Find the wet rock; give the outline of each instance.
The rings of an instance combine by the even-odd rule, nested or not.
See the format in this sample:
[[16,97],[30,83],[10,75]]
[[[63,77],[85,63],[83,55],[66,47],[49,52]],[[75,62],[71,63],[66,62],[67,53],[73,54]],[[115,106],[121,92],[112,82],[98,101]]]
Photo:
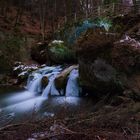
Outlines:
[[34,64],[28,65],[21,62],[15,62],[13,69],[13,76],[15,80],[15,78],[19,81],[16,83],[20,84],[27,81],[29,74],[33,71],[37,70],[39,67],[38,65]]
[[18,63],[16,63],[13,69],[13,74],[14,76],[18,76],[19,74],[23,72],[24,64],[20,63],[16,64]]
[[21,65],[25,65],[21,62],[17,61],[14,63],[14,67],[17,67]]
[[48,85],[49,81],[48,77],[46,76],[43,77],[41,82],[43,87],[46,87]]
[[16,76],[18,76],[26,74],[26,73],[34,71],[38,69],[40,67],[38,65],[34,64],[28,65],[21,62],[16,62],[13,68],[13,74]]
[[29,74],[29,72],[28,71],[24,71],[20,73],[17,78],[18,78],[18,82],[19,84],[23,82],[26,82],[28,78]]
[[77,69],[78,67],[78,65],[73,65],[69,67],[62,71],[55,79],[55,85],[58,90],[63,89],[65,89],[68,77],[68,76],[73,69]]

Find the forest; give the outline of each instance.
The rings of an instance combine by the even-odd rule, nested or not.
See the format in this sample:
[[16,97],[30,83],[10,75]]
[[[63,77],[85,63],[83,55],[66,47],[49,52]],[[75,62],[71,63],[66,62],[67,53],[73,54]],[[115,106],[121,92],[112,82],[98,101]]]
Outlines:
[[0,0],[0,140],[140,140],[140,0]]

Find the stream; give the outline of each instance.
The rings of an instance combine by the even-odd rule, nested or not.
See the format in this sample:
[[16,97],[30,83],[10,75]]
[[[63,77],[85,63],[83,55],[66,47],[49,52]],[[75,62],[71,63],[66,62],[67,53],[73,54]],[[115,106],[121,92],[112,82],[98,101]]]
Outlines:
[[[54,83],[55,78],[62,70],[60,66],[56,66],[58,67],[48,67],[42,68],[30,74],[27,81],[27,86],[26,84],[25,88],[21,89],[14,87],[0,87],[0,127],[13,123],[23,122],[27,120],[39,119],[43,119],[45,117],[53,117],[62,112],[65,110],[69,111],[69,114],[73,114],[77,113],[82,110],[85,111],[90,112],[92,111],[93,103],[92,99],[88,99],[87,97],[82,98],[78,96],[80,89],[77,82],[78,74],[78,70],[75,69],[71,71],[69,75],[64,96],[60,96],[60,92],[63,93],[64,89],[60,91],[57,90]],[[49,78],[49,82],[47,86],[42,88],[41,83],[41,79],[43,76],[47,76]]]

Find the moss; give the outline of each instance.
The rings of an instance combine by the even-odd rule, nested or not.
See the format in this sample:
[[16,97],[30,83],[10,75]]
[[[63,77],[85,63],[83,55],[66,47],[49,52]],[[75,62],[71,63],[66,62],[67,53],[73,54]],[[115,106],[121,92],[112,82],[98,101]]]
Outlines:
[[66,47],[64,42],[62,41],[53,41],[53,42],[49,44],[49,46],[50,56],[53,61],[58,63],[69,62],[73,62],[75,59],[75,52],[67,47]]

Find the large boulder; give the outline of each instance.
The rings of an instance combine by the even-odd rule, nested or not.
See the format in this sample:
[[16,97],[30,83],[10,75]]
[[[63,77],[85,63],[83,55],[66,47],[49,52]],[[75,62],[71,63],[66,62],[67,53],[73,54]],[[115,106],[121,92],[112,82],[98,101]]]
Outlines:
[[[111,37],[113,35],[104,33],[101,30],[97,35],[97,32],[91,31],[89,31],[80,39],[78,43],[78,47],[77,51],[79,62],[80,83],[84,88],[85,89],[90,89],[89,91],[93,93],[97,91],[96,93],[103,93],[101,94],[108,93],[123,93],[123,91],[129,96],[131,92],[131,98],[133,95],[133,99],[139,100],[140,94],[140,77],[139,79],[140,71],[140,43],[134,39],[133,39],[128,36],[123,37],[122,39],[117,38],[115,39],[119,39],[117,41]],[[125,91],[129,91],[130,92],[125,92]]]
[[120,91],[122,88],[118,81],[117,72],[113,67],[104,60],[100,59],[96,59],[93,63],[88,63],[81,61],[80,62],[79,67],[80,79],[80,83],[84,88],[89,89],[93,92],[91,93],[95,92],[99,94],[96,96],[101,96],[100,93],[103,94],[109,93],[111,92],[115,92],[113,93]]
[[117,73],[115,69],[111,64],[112,60],[111,59],[111,54],[114,43],[113,45],[114,40],[115,42],[119,37],[119,35],[117,34],[104,32],[102,29],[99,28],[94,30],[89,30],[78,40],[77,44],[78,44],[76,49],[78,57],[79,65],[80,83],[84,88],[89,89],[92,93],[96,91],[98,92],[96,93],[104,93],[113,92],[117,89],[119,89],[118,86],[119,85],[117,81]]

